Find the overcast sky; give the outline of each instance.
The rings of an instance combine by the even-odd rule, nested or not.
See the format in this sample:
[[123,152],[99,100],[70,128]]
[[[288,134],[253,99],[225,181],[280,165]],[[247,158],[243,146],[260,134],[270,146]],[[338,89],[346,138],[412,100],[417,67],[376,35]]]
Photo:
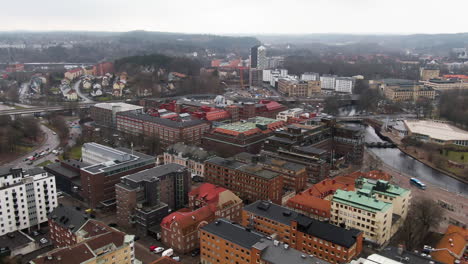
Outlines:
[[466,14],[468,10],[468,0],[229,0],[90,0],[13,0],[2,2],[0,9],[0,30],[76,30],[99,31],[119,31],[140,30],[197,33],[367,33],[455,33],[468,31],[468,20]]

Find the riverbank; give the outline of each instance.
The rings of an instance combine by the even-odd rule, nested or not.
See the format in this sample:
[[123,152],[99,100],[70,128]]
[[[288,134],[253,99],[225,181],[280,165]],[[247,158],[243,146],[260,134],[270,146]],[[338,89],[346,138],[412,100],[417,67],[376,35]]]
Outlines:
[[426,159],[420,157],[416,155],[407,149],[402,146],[401,140],[392,134],[382,130],[380,133],[383,136],[388,140],[395,144],[398,149],[405,154],[424,164],[429,167],[457,180],[462,182],[466,184],[468,184],[468,179],[466,179],[457,175],[452,173],[452,172],[441,169],[437,167]]

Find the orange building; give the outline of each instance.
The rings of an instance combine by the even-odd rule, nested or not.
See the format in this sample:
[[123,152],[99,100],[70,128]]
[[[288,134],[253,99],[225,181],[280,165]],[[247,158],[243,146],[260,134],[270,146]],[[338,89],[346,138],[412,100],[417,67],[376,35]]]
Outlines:
[[[468,263],[468,253],[466,252],[468,244],[468,229],[452,225],[449,225],[445,234],[442,238],[437,244],[434,250],[431,254],[431,257],[435,260],[448,264],[457,263],[465,264]],[[455,262],[458,260],[460,262]]]
[[199,247],[199,229],[203,226],[211,222],[218,217],[226,218],[237,221],[241,220],[241,211],[243,204],[241,199],[232,192],[224,188],[212,184],[206,183],[193,190],[189,194],[189,208],[182,209],[170,214],[163,219],[161,223],[162,235],[162,242],[166,245],[181,253],[187,253]]
[[325,264],[329,263],[310,255],[306,255],[284,243],[271,240],[259,233],[224,219],[219,219],[205,226],[201,229],[200,240],[200,260],[202,264],[226,263],[241,264],[255,264],[259,263],[266,264]]
[[361,177],[372,179],[380,179],[388,181],[392,177],[388,174],[380,171],[372,171],[365,173],[359,171],[350,174],[336,177],[332,179],[326,179],[314,185],[302,192],[296,195],[287,201],[286,205],[303,214],[320,220],[326,220],[330,218],[331,201],[330,201],[337,189],[338,190],[355,191],[355,180]]
[[252,228],[261,233],[271,236],[272,239],[281,241],[298,250],[308,255],[312,255],[331,263],[349,263],[352,259],[360,254],[362,250],[363,233],[356,229],[346,229],[302,215],[287,208],[265,201],[258,201],[244,207],[242,214],[242,225],[248,228]]

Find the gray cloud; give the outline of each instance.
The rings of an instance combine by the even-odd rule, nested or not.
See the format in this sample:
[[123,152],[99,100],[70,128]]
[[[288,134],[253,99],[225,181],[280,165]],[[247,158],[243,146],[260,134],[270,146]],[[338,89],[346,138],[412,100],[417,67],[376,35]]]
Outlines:
[[296,0],[238,0],[234,1],[218,0],[93,0],[67,1],[55,0],[20,0],[3,2],[0,11],[0,30],[68,30],[113,31],[143,30],[200,33],[325,33],[329,32],[344,33],[451,33],[468,31],[468,21],[456,10],[468,10],[468,1],[462,0]]

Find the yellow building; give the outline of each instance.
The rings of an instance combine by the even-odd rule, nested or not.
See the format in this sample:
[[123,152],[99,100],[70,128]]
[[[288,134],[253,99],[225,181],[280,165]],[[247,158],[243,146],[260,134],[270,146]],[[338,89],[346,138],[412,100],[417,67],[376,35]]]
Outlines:
[[424,82],[426,86],[438,91],[442,91],[458,89],[468,89],[468,82],[464,82],[463,80],[456,80],[436,79],[432,79]]
[[435,98],[435,90],[430,87],[425,86],[419,83],[389,83],[385,84],[382,84],[383,92],[384,90],[385,97],[393,101],[399,102],[404,101],[416,101],[418,98],[423,97],[428,98],[432,100]]
[[321,88],[320,81],[299,81],[295,79],[287,78],[278,80],[278,91],[283,94],[287,96],[296,97],[309,97],[313,95],[321,92]]
[[364,238],[379,245],[384,245],[391,239],[391,232],[393,204],[377,200],[372,196],[370,191],[362,189],[357,191],[349,191],[337,190],[333,197],[331,205],[331,216],[330,223],[341,226],[343,225],[347,228],[354,228],[363,231],[364,235]]
[[395,185],[389,184],[387,181],[358,178],[356,182],[357,191],[346,191],[338,190],[333,197],[331,211],[331,222],[337,225],[344,224],[348,227],[359,229],[364,232],[364,237],[369,240],[381,245],[385,244],[397,231],[406,219],[410,204],[411,196],[411,192],[408,190]]
[[420,68],[420,80],[425,81],[427,81],[431,79],[439,78],[440,72],[440,70],[438,69]]
[[135,259],[134,248],[134,235],[128,235],[119,231],[115,230],[95,236],[80,243],[70,246],[56,249],[48,252],[44,255],[38,257],[30,262],[32,264],[45,264],[49,263],[60,264],[79,264],[83,263],[90,264],[115,263],[126,264],[140,263]]

